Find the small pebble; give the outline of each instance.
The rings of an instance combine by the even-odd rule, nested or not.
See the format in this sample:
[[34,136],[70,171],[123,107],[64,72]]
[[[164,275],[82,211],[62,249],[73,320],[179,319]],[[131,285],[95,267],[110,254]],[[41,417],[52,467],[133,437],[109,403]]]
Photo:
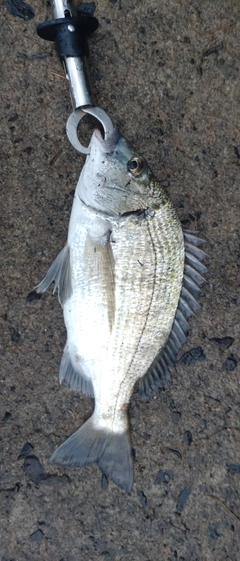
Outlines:
[[142,507],[146,507],[147,505],[147,498],[144,493],[140,490],[138,490],[137,493]]
[[34,533],[30,535],[30,540],[33,542],[41,542],[44,536],[43,531],[39,529],[34,532]]
[[3,424],[5,424],[11,417],[11,413],[7,411],[6,411],[2,419]]
[[235,359],[233,355],[231,355],[226,359],[225,366],[228,371],[232,371],[236,368],[237,364],[237,360]]
[[161,470],[160,470],[157,475],[155,479],[155,482],[153,483],[157,484],[161,484],[164,480],[164,476],[165,472],[164,472]]
[[172,420],[174,423],[178,423],[180,421],[181,417],[181,413],[179,412],[173,412],[171,415]]
[[184,435],[183,436],[183,442],[189,446],[190,446],[193,440],[192,435],[193,434],[189,431],[185,431]]
[[154,482],[156,484],[161,484],[162,482],[166,484],[168,484],[170,480],[174,480],[174,474],[173,470],[168,470],[164,471],[160,470],[157,475]]
[[13,327],[11,330],[11,341],[16,343],[19,342],[19,341],[21,337],[20,333],[15,329]]

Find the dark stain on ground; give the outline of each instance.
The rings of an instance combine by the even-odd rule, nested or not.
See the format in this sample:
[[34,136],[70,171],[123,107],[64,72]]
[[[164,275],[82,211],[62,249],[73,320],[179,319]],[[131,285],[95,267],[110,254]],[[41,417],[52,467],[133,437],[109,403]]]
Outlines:
[[30,20],[30,19],[34,18],[35,14],[35,13],[32,7],[27,3],[26,3],[22,0],[4,0],[5,5],[9,13],[14,16],[17,17],[24,19],[26,21]]
[[30,455],[34,447],[28,442],[24,444],[17,458],[18,460],[24,458],[25,458],[29,455]]
[[181,514],[189,497],[191,493],[191,488],[187,488],[186,486],[181,492],[178,498],[178,500],[176,510],[178,514]]
[[188,365],[197,362],[201,362],[206,360],[206,357],[203,350],[201,346],[199,346],[189,351],[183,355],[181,357],[179,361],[186,365]]
[[229,348],[233,344],[234,340],[235,339],[229,336],[225,336],[227,337],[218,338],[220,337],[213,337],[209,339],[210,341],[215,343],[221,347],[221,348],[225,350]]
[[46,474],[45,470],[43,466],[35,455],[29,455],[25,458],[24,463],[24,469],[30,479],[36,484],[40,483],[43,479],[46,479]]

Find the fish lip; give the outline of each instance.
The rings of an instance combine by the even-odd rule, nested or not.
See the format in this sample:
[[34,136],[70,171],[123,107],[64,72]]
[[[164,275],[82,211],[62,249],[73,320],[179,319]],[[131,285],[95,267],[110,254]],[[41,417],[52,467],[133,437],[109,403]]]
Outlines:
[[121,134],[119,130],[115,127],[110,137],[109,137],[106,141],[102,135],[101,131],[99,129],[95,129],[93,133],[93,139],[99,141],[101,148],[103,152],[110,155],[113,154],[120,139],[122,135]]

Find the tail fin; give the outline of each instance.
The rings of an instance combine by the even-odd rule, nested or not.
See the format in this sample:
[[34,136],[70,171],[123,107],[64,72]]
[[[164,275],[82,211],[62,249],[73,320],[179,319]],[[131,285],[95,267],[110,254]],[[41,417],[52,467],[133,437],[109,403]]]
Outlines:
[[88,464],[95,463],[99,466],[100,470],[122,489],[130,493],[133,483],[133,465],[131,449],[131,445],[128,432],[120,433],[114,433],[96,429],[93,424],[91,417],[87,422],[64,442],[52,455],[48,462],[64,466],[79,467]]

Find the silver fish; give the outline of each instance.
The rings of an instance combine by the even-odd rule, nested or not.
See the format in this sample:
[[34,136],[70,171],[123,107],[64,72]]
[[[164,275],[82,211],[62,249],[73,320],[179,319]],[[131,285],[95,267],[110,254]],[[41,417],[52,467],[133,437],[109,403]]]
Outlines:
[[67,244],[54,261],[46,276],[35,290],[42,294],[54,281],[62,305],[67,332],[67,340],[60,367],[60,382],[65,381],[73,391],[80,391],[95,398],[95,408],[91,417],[53,453],[49,461],[56,464],[75,467],[96,462],[101,471],[123,489],[130,493],[133,483],[133,467],[129,429],[128,407],[135,384],[140,379],[140,392],[148,397],[153,389],[165,387],[171,380],[171,365],[175,363],[177,353],[186,339],[186,333],[189,329],[188,318],[200,307],[195,298],[201,295],[200,286],[204,281],[202,275],[208,269],[201,263],[206,254],[197,247],[203,242],[190,232],[183,233],[178,217],[165,190],[154,176],[143,158],[139,156],[122,135],[115,129],[110,139],[104,140],[98,130],[94,131],[90,144],[90,152],[83,167],[76,190],[69,227]]

